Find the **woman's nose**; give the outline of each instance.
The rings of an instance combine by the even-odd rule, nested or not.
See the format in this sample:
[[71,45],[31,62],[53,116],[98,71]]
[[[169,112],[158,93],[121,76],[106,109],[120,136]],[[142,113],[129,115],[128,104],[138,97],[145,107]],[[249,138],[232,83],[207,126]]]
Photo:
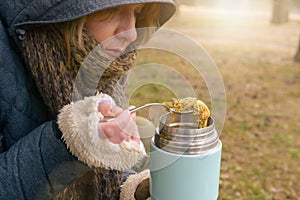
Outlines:
[[135,25],[136,25],[136,18],[134,13],[130,13],[127,15],[121,20],[118,31],[118,35],[126,40],[126,42],[130,43],[135,41],[137,38],[137,33]]

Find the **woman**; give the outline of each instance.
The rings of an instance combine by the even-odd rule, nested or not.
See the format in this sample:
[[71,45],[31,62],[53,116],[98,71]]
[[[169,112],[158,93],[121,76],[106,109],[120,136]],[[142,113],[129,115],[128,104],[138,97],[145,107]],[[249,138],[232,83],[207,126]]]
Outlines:
[[[0,199],[49,199],[53,198],[102,199],[118,199],[120,185],[123,184],[122,195],[126,199],[139,198],[139,194],[134,190],[143,191],[138,185],[143,179],[144,173],[132,175],[123,183],[128,174],[124,172],[139,161],[144,154],[135,123],[135,116],[124,109],[124,86],[126,78],[124,74],[130,69],[136,56],[134,45],[148,38],[150,31],[138,30],[137,28],[151,26],[161,26],[175,13],[175,6],[171,0],[113,0],[109,1],[75,0],[40,1],[24,0],[8,0],[0,2],[0,154]],[[105,117],[116,117],[113,122],[99,122]]]

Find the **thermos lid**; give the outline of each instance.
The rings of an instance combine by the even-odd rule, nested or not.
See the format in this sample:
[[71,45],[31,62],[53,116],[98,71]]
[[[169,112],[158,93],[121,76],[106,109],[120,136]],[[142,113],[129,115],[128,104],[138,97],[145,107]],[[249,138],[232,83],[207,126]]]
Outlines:
[[215,129],[214,120],[210,117],[208,121],[208,126],[204,128],[198,128],[198,119],[196,115],[190,114],[178,115],[174,116],[173,114],[168,113],[162,116],[160,122],[159,126],[156,130],[156,133],[154,137],[154,142],[157,147],[161,149],[172,153],[190,155],[195,155],[204,153],[214,148],[218,143],[219,135]]

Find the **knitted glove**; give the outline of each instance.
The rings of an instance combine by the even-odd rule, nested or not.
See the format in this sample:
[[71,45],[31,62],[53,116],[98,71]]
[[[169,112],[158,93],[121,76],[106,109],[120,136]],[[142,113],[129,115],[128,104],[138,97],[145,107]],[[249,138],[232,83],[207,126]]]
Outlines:
[[120,200],[151,200],[149,189],[150,182],[149,179],[150,175],[150,171],[148,170],[146,170],[142,172],[137,174],[131,175],[128,178],[124,183],[122,186],[120,196]]

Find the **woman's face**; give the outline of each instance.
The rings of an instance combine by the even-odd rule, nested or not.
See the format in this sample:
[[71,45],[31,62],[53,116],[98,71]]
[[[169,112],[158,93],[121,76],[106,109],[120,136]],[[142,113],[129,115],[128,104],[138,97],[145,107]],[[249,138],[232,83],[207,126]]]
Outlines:
[[144,6],[143,4],[136,4],[130,5],[122,6],[108,10],[109,11],[104,11],[87,16],[85,26],[86,28],[102,46],[106,53],[114,57],[119,57],[123,53],[130,43],[134,42],[137,38],[136,26],[136,15],[141,12],[141,11]]

